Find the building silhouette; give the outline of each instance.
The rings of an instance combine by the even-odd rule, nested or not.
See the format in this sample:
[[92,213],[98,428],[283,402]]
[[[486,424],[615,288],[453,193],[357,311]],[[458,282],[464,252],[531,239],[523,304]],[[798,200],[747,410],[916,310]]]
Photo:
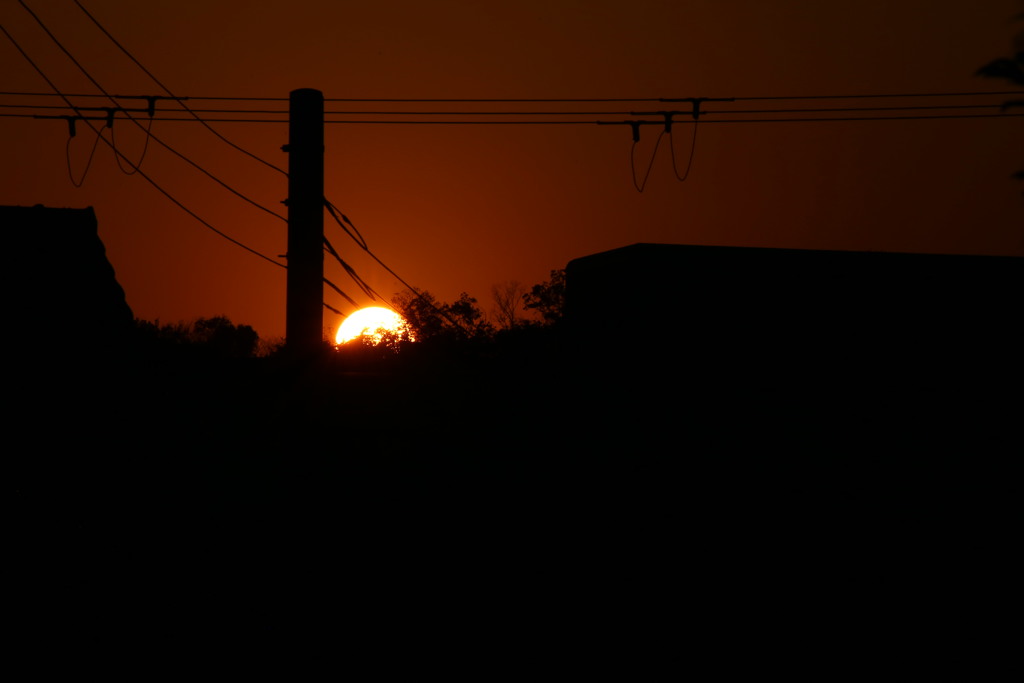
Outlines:
[[731,372],[763,372],[810,376],[836,372],[867,377],[970,375],[977,378],[1021,371],[1022,336],[1018,323],[1024,291],[1024,258],[1017,257],[783,249],[640,243],[575,259],[566,268],[566,320],[577,342],[605,359],[643,344],[654,358],[681,357],[687,365]]
[[0,206],[0,224],[8,257],[4,268],[6,284],[3,291],[5,342],[18,352],[35,356],[63,352],[104,352],[114,350],[127,341],[133,326],[133,315],[99,236],[97,219],[93,209],[51,208],[38,205],[32,207]]

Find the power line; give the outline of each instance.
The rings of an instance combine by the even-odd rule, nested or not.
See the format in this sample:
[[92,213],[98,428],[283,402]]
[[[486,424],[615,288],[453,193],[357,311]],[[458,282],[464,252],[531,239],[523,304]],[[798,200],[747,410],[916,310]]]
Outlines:
[[[331,202],[325,198],[324,203],[330,215],[353,241],[383,268],[438,315],[465,335],[470,336],[466,329],[421,292],[407,282],[370,250],[368,244],[354,224]],[[371,300],[376,296],[380,301],[393,310],[401,314],[388,300],[377,292],[360,278],[350,266],[342,260],[339,254],[325,237],[325,246],[328,252],[342,265],[364,290]]]
[[[414,103],[569,103],[638,102],[675,102],[691,100],[693,98],[660,98],[641,97],[637,98],[376,98],[324,98],[328,102],[391,102]],[[1020,94],[1021,91],[978,91],[974,92],[868,94],[840,95],[772,96],[737,97],[726,98],[732,100],[799,100],[876,98],[917,97],[943,97]]]
[[670,129],[669,133],[669,138],[673,171],[676,178],[681,182],[686,181],[689,175],[692,165],[695,152],[695,147],[698,127],[696,122],[694,122],[690,148],[690,152],[686,169],[682,177],[679,175],[676,164],[676,159],[674,147],[674,138]]
[[656,141],[645,173],[642,182],[638,183],[637,181],[635,163],[635,151],[639,141],[639,135],[635,132],[639,129],[634,128],[635,133],[632,146],[630,152],[631,175],[634,187],[638,192],[642,193],[645,188],[651,172],[660,144],[665,132],[663,131],[659,135]]
[[[284,171],[230,142],[210,127],[209,123],[287,123],[287,120],[244,118],[203,118],[198,113],[250,115],[287,115],[287,111],[242,109],[192,109],[182,103],[183,100],[272,102],[285,101],[289,98],[225,97],[203,97],[179,98],[172,93],[119,43],[79,2],[75,0],[76,4],[112,42],[169,95],[168,99],[174,99],[192,118],[152,116],[154,99],[150,99],[151,114],[150,123],[154,120],[173,122],[198,122],[204,125],[227,143],[286,175]],[[326,124],[409,125],[598,125],[632,124],[636,135],[641,125],[666,125],[666,130],[659,136],[642,184],[636,188],[643,191],[664,132],[669,132],[671,141],[670,121],[657,121],[545,120],[439,120],[433,119],[377,120],[359,119],[355,120],[327,120]],[[455,98],[394,98],[390,99],[326,98],[330,102],[400,103],[567,103],[650,102],[676,102],[705,100],[709,98],[518,98],[512,99],[484,98],[463,99]],[[637,115],[633,112],[602,111],[378,111],[329,111],[325,113],[334,116],[353,116],[432,117],[436,116],[459,117],[519,117],[606,116]],[[965,105],[948,105],[816,108],[705,111],[700,113],[706,116],[713,115],[746,116],[760,114],[833,113],[972,109],[996,108],[1001,104],[969,104]],[[816,117],[797,118],[727,119],[703,119],[707,123],[755,123],[905,120],[993,118],[1008,118],[1024,116],[1024,114],[935,114],[937,115]],[[857,95],[775,96],[735,98],[720,98],[734,101],[751,100],[822,100],[919,97],[948,97],[1018,95],[1020,91],[989,91],[983,92],[939,93],[911,93],[876,95],[863,94]],[[340,219],[335,215],[333,206],[328,202],[328,209],[345,232],[383,267],[413,292],[419,293],[371,252],[362,236],[350,231],[346,224],[354,228],[343,214]],[[88,73],[84,68],[60,43],[25,3],[20,3],[29,12],[64,52],[103,93],[112,102],[132,96],[109,95]],[[695,106],[693,139],[686,172],[681,178],[676,168],[674,147],[672,154],[673,168],[679,180],[685,180],[692,164],[695,146],[697,110]],[[372,299],[371,291],[352,269],[342,260],[328,243],[329,251]],[[185,157],[178,155],[239,196],[262,209],[284,220],[281,216],[253,202],[228,186]],[[58,92],[70,109],[78,114],[77,118],[88,121],[87,117],[79,114],[88,108],[74,106],[67,97],[95,98],[100,96],[94,95],[65,96]],[[53,93],[18,93],[4,92],[0,95],[17,96],[53,96]],[[168,195],[176,203],[210,228],[225,236]],[[113,148],[119,164],[124,155],[118,152],[112,141],[103,140]],[[31,116],[37,118],[71,118],[38,116],[27,114],[0,114],[0,116]],[[147,138],[152,137],[176,154],[174,150],[147,131]],[[330,286],[354,303],[350,298],[334,285],[325,279]],[[127,111],[119,108],[135,124],[141,126]],[[61,108],[37,104],[36,109]],[[102,136],[101,130],[97,135],[96,144]],[[13,108],[19,106],[3,104],[3,107]],[[634,167],[633,184],[637,185]],[[132,165],[138,172],[138,164]],[[162,188],[153,183],[162,193]]]
[[[1011,119],[1024,117],[1024,113],[1003,112],[990,114],[948,114],[861,116],[775,117],[723,119],[719,118],[702,118],[701,122],[707,124],[749,124],[908,121],[989,119]],[[447,126],[562,126],[626,125],[630,120],[510,120],[504,121],[482,120],[425,120],[417,119],[395,120],[350,119],[346,120],[324,120],[325,125],[344,125]],[[173,123],[287,124],[287,119],[214,118],[199,120],[188,118],[156,116],[152,120]],[[231,187],[184,155],[178,152],[165,143],[156,135],[152,135],[154,140],[242,199],[282,220],[286,220],[274,211],[263,206]],[[68,116],[0,112],[0,118],[68,119]],[[639,120],[640,125],[665,125],[661,120]],[[714,116],[731,112],[708,112]],[[77,120],[88,120],[86,116],[76,116]],[[693,122],[682,120],[674,123],[688,124]],[[69,109],[75,107],[69,103]]]
[[[588,119],[567,120],[559,117],[573,116],[668,115],[703,117],[707,122],[740,122],[744,123],[903,120],[1016,117],[1020,115],[1005,113],[1005,102],[954,104],[882,104],[875,106],[796,107],[767,109],[719,109],[701,112],[697,103],[710,101],[783,100],[896,99],[906,97],[970,97],[1020,94],[1016,91],[977,91],[973,92],[870,94],[808,96],[774,96],[734,98],[649,98],[649,101],[674,102],[689,102],[695,104],[693,112],[633,112],[600,110],[582,111],[578,109],[563,111],[504,110],[500,111],[459,111],[327,110],[324,115],[363,118],[327,119],[324,123],[335,125],[504,125],[543,125],[552,126],[627,123]],[[287,116],[286,110],[221,108],[213,109],[191,109],[185,107],[194,119],[202,123],[286,123],[288,118],[274,119],[262,118],[267,114]],[[467,99],[407,99],[374,100],[354,98],[337,98],[329,101],[363,102],[553,102],[644,101],[625,98],[606,98],[594,100],[570,99],[471,100]],[[965,114],[961,111],[995,109],[1001,109],[1000,114]],[[847,116],[794,117],[795,114],[845,114],[858,114]],[[170,116],[155,117],[160,121],[178,122],[191,120]],[[200,117],[198,113],[235,114],[240,116]],[[284,98],[204,98],[215,99],[279,100]],[[865,115],[885,112],[908,114],[903,116]],[[740,117],[735,119],[708,119],[707,116]],[[751,115],[776,115],[769,118],[751,118]],[[560,118],[551,120],[536,120],[543,116]],[[446,120],[432,118],[446,115]],[[493,120],[501,116],[509,120]],[[656,122],[643,121],[647,126]],[[390,117],[386,121],[375,117]]]
[[77,188],[81,188],[92,164],[93,159],[101,137],[103,129],[99,130],[94,141],[85,167],[79,179],[76,182],[71,166],[71,152],[70,147],[74,136],[69,135],[65,149],[67,166],[70,182]]
[[701,120],[701,124],[711,124],[722,123],[726,124],[739,123],[794,123],[817,122],[853,122],[876,121],[912,121],[935,120],[973,119],[1024,118],[1024,114],[952,114],[950,115],[927,115],[859,117],[816,117],[794,118],[775,118],[720,120]]
[[[149,138],[153,138],[159,144],[203,173],[229,191],[259,209],[283,221],[287,220],[283,216],[253,200],[229,185],[210,172],[151,133],[152,122],[157,119],[164,120],[160,117],[150,116],[148,126],[144,126],[140,123],[125,110],[119,107],[115,109],[107,109],[107,126],[111,128],[111,145],[116,149],[113,138],[113,125],[114,115],[118,110],[137,126],[146,132],[147,138],[147,149]],[[19,0],[19,4],[29,13],[57,46],[104,96],[116,105],[116,101],[76,58],[70,52],[49,29],[41,19],[25,4],[23,0]],[[124,170],[120,160],[123,155],[118,153],[114,156],[122,171],[129,175],[138,172],[142,159],[136,164],[128,163],[136,170],[129,172]],[[78,113],[86,108],[71,107]],[[152,104],[149,112],[153,112]]]
[[325,198],[324,201],[325,206],[330,214],[349,237],[353,239],[360,248],[368,251],[368,246],[366,241],[355,226],[332,202]]
[[[287,266],[276,261],[222,232],[200,217],[165,190],[145,173],[139,170],[138,174],[171,201],[206,227],[221,237],[255,255],[281,268],[287,268]],[[65,101],[69,108],[74,109],[74,105],[70,101],[27,53],[1,23],[0,29],[12,43],[18,51],[57,94]],[[87,119],[85,124],[118,155],[122,155],[111,142],[106,140],[96,128]]]
[[[469,336],[469,332],[461,325],[426,296],[417,288],[411,285],[380,259],[368,246],[362,236],[348,218],[341,214],[333,204],[325,198],[325,203],[331,216],[352,240],[375,261],[404,286],[437,314],[465,335]],[[395,307],[382,296],[369,288],[384,304],[400,313]],[[343,265],[347,267],[331,246],[330,250]],[[345,224],[351,225],[351,231]]]
[[[650,102],[673,103],[691,101],[695,98],[488,98],[376,98],[325,98],[325,102],[382,103],[594,103],[617,102]],[[870,99],[885,99],[931,97],[967,97],[1021,95],[1024,91],[1018,90],[944,92],[930,93],[837,94],[821,95],[804,95],[796,96],[786,95],[731,97],[726,99],[734,101],[805,100]],[[241,101],[264,102],[287,102],[289,97],[192,96],[180,97],[169,94],[171,99],[178,101]],[[26,96],[53,97],[54,93],[0,91],[0,96]],[[67,94],[66,97],[85,98],[96,98],[101,96],[94,94]],[[115,98],[137,98],[140,96],[114,95]]]
[[[395,111],[384,111],[326,110],[324,115],[343,116],[386,116],[390,117],[413,116],[505,117],[568,116],[649,116],[659,115],[666,112],[604,111]],[[713,110],[701,111],[700,115],[728,115],[865,112],[967,110],[1000,109],[1006,106],[1004,102],[981,104],[855,107],[764,109]],[[196,114],[207,114],[270,115],[289,116],[288,110],[240,109],[216,109],[192,108],[188,112],[203,122]],[[25,105],[0,103],[0,108],[37,109],[67,109],[59,105]],[[690,116],[689,112],[670,112],[682,116]],[[157,120],[189,120],[169,117]],[[103,108],[79,107],[83,110]]]
[[[143,161],[148,150],[150,139],[156,139],[152,132],[153,119],[151,117],[144,129],[146,134],[142,153],[139,158],[138,162],[130,163],[131,170],[127,170],[121,162],[121,155],[115,155],[115,160],[120,170],[127,175],[132,175],[137,172]],[[115,131],[113,126],[108,124],[111,132],[111,142],[116,148]],[[112,124],[113,118],[112,113],[109,120]]]
[[[899,116],[882,116],[872,117],[864,116],[842,117],[817,117],[783,118],[731,119],[701,119],[699,123],[706,124],[781,123],[798,122],[836,122],[869,121],[920,120],[971,119],[1012,118],[1024,116],[1024,114],[953,114],[949,115],[921,115]],[[597,125],[619,125],[631,123],[630,121],[596,121]],[[640,125],[664,125],[664,121],[650,120],[637,121]],[[692,122],[678,120],[677,124],[687,124]]]
[[[178,98],[129,51],[77,0],[73,0],[79,8],[99,29],[105,35],[137,66],[172,99],[176,101],[186,111],[192,112],[187,105],[182,104],[182,100],[187,98]],[[228,145],[273,169],[287,176],[284,170],[241,147],[226,138],[213,128],[204,123],[208,130]],[[193,114],[198,121],[203,122],[197,115]]]
[[1003,102],[986,104],[940,105],[894,106],[872,107],[848,107],[814,108],[766,109],[716,110],[701,111],[703,115],[736,114],[800,113],[855,112],[884,111],[916,111],[939,110],[980,109],[1002,108]]
[[[363,292],[371,301],[381,300],[387,305],[385,297],[372,288],[355,270],[351,265],[344,261],[325,235],[324,240],[324,250],[335,259]],[[350,298],[349,301],[356,305]]]
[[[450,126],[469,125],[473,126],[492,125],[504,126],[517,125],[545,125],[554,126],[577,125],[610,125],[627,124],[626,120],[613,121],[605,120],[543,120],[539,121],[527,120],[494,121],[486,120],[394,120],[348,119],[344,120],[325,120],[325,124],[344,125],[439,125]],[[888,116],[806,117],[793,118],[701,119],[702,123],[764,123],[789,122],[858,121],[922,120],[941,119],[967,119],[1016,118],[1024,114],[1000,113],[996,114],[968,114]],[[174,123],[235,123],[258,124],[286,124],[288,119],[224,118],[206,118],[198,121],[192,118],[155,116],[153,120]],[[66,116],[0,112],[0,118],[64,119]],[[642,120],[643,125],[663,125],[661,120]],[[705,113],[709,115],[738,114],[747,112],[716,112]],[[684,120],[675,123],[683,124],[690,123]],[[154,134],[154,140],[160,141]],[[73,110],[75,105],[69,105]]]
[[[452,120],[388,120],[353,119],[349,120],[325,120],[324,124],[335,125],[399,125],[452,126],[549,126],[612,125],[627,124],[626,120],[615,121],[603,120],[580,120],[560,121],[552,120],[534,121],[528,120],[506,121]],[[1002,113],[998,114],[961,114],[939,115],[816,117],[736,119],[701,119],[702,123],[761,123],[849,121],[935,120],[944,119],[972,119],[1017,118],[1024,114]],[[209,123],[288,124],[286,119],[208,118],[200,122]],[[65,117],[22,114],[0,113],[0,118],[21,118],[54,119]],[[195,123],[194,118],[154,117],[155,121],[186,123]],[[663,125],[663,121],[653,120],[643,120],[643,125]],[[689,123],[680,120],[680,124]]]
[[324,251],[336,259],[341,266],[346,271],[356,284],[370,300],[374,300],[378,297],[372,291],[370,287],[356,272],[349,264],[344,261],[335,249],[326,236],[324,236],[323,241],[324,247]]
[[406,103],[585,103],[636,102],[648,102],[665,101],[657,98],[504,98],[381,98],[377,99],[369,98],[325,98],[325,102]]
[[289,97],[256,97],[234,96],[221,97],[209,96],[192,96],[181,99],[209,101],[259,101],[274,102],[281,101],[285,102],[289,101]]
[[[372,253],[367,245],[365,240],[362,240],[361,236],[358,236],[358,232],[352,224],[352,230],[349,229],[342,220],[338,219],[333,205],[325,200],[332,214],[345,231],[346,231],[353,240],[363,248],[380,264],[401,282],[415,292],[416,292],[415,288],[412,288],[409,284],[405,282],[389,267],[375,255]],[[364,281],[360,277],[351,266],[348,265],[340,256],[331,244],[325,238],[325,242],[327,249],[338,261],[364,293],[368,295],[372,300],[376,294],[381,300],[385,299],[378,294]],[[26,6],[22,3],[25,8],[30,11],[37,20],[37,21],[50,37],[76,64],[82,72],[98,89],[110,98],[110,96],[88,73],[77,59],[66,49],[61,46],[55,37],[49,32],[38,17]],[[342,296],[353,305],[357,305],[353,299],[346,294],[338,287],[325,277],[322,281]],[[132,57],[133,61],[149,75],[162,87],[165,87],[154,77],[147,71]],[[125,49],[107,32],[100,27],[98,27],[116,43],[123,50]],[[183,209],[198,219],[200,218],[193,212],[187,210],[183,205],[175,201]],[[205,123],[199,116],[189,111],[189,113],[193,114],[194,118],[201,123]],[[76,0],[76,4],[84,11],[88,14],[84,7]],[[324,305],[335,312],[340,312],[330,306],[325,302]],[[204,221],[202,222],[212,229],[216,229]],[[350,221],[342,215],[343,219],[351,225]],[[188,107],[182,104],[184,110],[188,111]],[[173,96],[173,94],[165,88],[163,89]],[[125,113],[128,118],[133,120],[131,116]],[[151,126],[153,119],[157,117],[151,116]],[[71,103],[66,97],[65,102]],[[271,261],[277,265],[281,265],[282,264]],[[95,19],[90,15],[94,23]],[[418,292],[417,296],[422,296]],[[223,234],[218,231],[224,238]],[[111,101],[115,101],[112,97]],[[79,110],[75,110],[77,114]],[[162,192],[162,188],[158,187]],[[90,128],[92,127],[90,123]],[[99,26],[97,22],[97,26]],[[126,54],[127,50],[125,50]],[[113,117],[112,113],[111,117]]]
[[[23,1],[19,0],[20,4],[28,11],[50,37],[67,56],[98,89],[113,102],[117,103],[106,91],[88,72],[84,67],[58,40],[39,18],[36,14],[31,11]],[[99,27],[102,32],[106,35],[138,66],[153,80],[172,97],[175,97],[167,88],[140,63],[93,17],[77,0],[74,0],[76,5]],[[339,262],[354,280],[369,297],[373,299],[375,293],[373,291],[358,275],[353,268],[343,261],[325,237],[325,243],[329,251]],[[230,239],[241,246],[245,246],[222,233],[209,224],[204,221],[182,204],[168,194],[161,188],[154,183],[154,186],[182,208],[199,220],[200,220],[208,227],[224,237]],[[323,278],[323,282],[339,293],[351,303],[357,305],[354,300],[353,300],[331,281],[326,278]],[[271,167],[287,175],[287,173],[273,165],[238,147],[218,134],[222,139],[238,149],[261,161]],[[201,123],[205,123],[199,116],[191,112],[187,106],[181,105],[186,111],[190,111],[195,119]],[[108,112],[108,124],[112,127],[111,123],[113,118],[113,112]],[[278,215],[277,214],[249,200],[247,200],[274,215]],[[213,178],[229,189],[233,189],[217,179],[211,174],[207,173],[212,178]],[[128,113],[122,110],[122,111],[131,121],[136,122]],[[141,172],[137,165],[133,165],[135,172]],[[152,126],[152,120],[157,117],[152,116],[152,111],[151,109],[150,124]],[[118,159],[122,156],[114,147],[114,150],[117,154]],[[275,261],[268,259],[273,263],[280,266],[281,264]],[[324,303],[325,306],[336,312],[336,310]],[[175,151],[165,144],[160,143],[172,151]],[[194,163],[193,163],[198,169],[206,171]],[[70,105],[70,103],[67,98],[64,98],[66,102]],[[231,190],[240,196],[245,197],[239,193]],[[346,231],[351,235],[352,234],[346,227]],[[363,247],[365,248],[365,241],[362,241]],[[113,140],[109,144],[113,147]],[[211,128],[210,130],[216,134],[216,132]],[[183,158],[188,159],[182,155],[178,154]],[[75,109],[76,113],[78,113],[79,109]],[[277,216],[283,220],[283,217]],[[341,225],[344,229],[344,224]],[[91,124],[88,125],[92,128]],[[149,132],[147,129],[147,135]],[[99,135],[101,138],[101,132]]]
[[[928,93],[905,93],[871,94],[825,95],[777,96],[736,97],[731,99],[738,101],[745,100],[816,100],[839,99],[869,99],[927,97],[951,97],[986,96],[1022,94],[1020,90],[1015,91],[980,91],[958,92]],[[672,102],[677,100],[663,98],[662,102]]]
[[[54,97],[69,98],[86,98],[103,99],[108,96],[91,93],[64,93],[60,95],[49,92],[0,91],[0,96],[12,96],[41,97],[50,98]],[[127,95],[115,94],[110,96],[119,99],[146,99],[153,96],[141,95]],[[161,99],[188,100],[188,97],[157,97]]]

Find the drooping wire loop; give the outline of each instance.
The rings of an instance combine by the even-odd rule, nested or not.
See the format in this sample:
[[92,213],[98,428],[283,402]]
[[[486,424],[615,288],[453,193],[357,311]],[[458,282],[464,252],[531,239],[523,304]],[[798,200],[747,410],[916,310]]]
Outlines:
[[71,158],[71,145],[73,140],[76,136],[75,121],[75,117],[68,116],[67,118],[69,125],[69,136],[66,145],[66,161],[70,182],[77,188],[81,188],[89,171],[99,143],[103,133],[103,129],[97,130],[95,138],[85,166],[79,178],[76,180],[72,167]]

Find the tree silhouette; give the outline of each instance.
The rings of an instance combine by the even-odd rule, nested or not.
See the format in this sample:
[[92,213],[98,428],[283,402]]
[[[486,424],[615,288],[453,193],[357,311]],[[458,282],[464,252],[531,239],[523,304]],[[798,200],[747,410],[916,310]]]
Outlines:
[[525,309],[533,310],[540,314],[545,324],[553,324],[561,319],[564,311],[565,299],[565,269],[550,271],[550,280],[534,285],[529,292],[522,295]]
[[443,304],[437,300],[429,291],[418,291],[406,290],[395,295],[391,301],[394,306],[408,322],[413,334],[418,341],[425,341],[443,334],[447,326],[442,309]]
[[440,302],[428,291],[414,291],[406,290],[393,297],[392,303],[408,322],[415,338],[420,342],[438,338],[458,338],[479,339],[489,337],[493,332],[493,326],[487,322],[485,316],[478,306],[476,299],[463,292],[457,300],[451,304]]
[[487,338],[493,333],[493,326],[488,322],[479,307],[476,298],[470,296],[463,291],[456,301],[447,306],[447,312],[454,321],[473,338]]
[[221,358],[249,358],[256,355],[260,340],[257,332],[248,325],[235,325],[226,316],[217,316],[210,318],[199,318],[190,322],[179,321],[173,324],[163,324],[142,320],[135,320],[135,326],[139,339],[151,348],[169,350],[185,351],[205,356]]
[[515,328],[521,323],[518,314],[522,308],[525,289],[521,283],[513,280],[493,285],[491,291],[495,306],[494,310],[497,326],[503,330],[509,330]]
[[219,316],[211,318],[199,318],[193,325],[193,333],[196,343],[207,346],[216,356],[227,357],[244,358],[253,356],[257,347],[259,338],[255,330],[247,325],[234,325],[227,317]]

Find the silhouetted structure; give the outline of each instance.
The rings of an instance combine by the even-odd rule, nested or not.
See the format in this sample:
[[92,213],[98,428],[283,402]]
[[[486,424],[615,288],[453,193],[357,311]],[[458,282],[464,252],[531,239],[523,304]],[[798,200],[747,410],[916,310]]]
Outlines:
[[300,89],[290,92],[289,119],[289,142],[285,149],[289,153],[288,242],[288,259],[286,313],[286,342],[292,352],[308,356],[322,348],[323,328],[323,259],[324,237],[323,228],[324,194],[324,98],[320,90]]
[[813,374],[833,372],[931,375],[997,373],[1019,369],[1023,338],[1018,328],[1024,281],[1024,258],[1011,257],[832,251],[655,244],[641,243],[572,260],[566,267],[566,322],[576,342],[608,361],[608,354],[626,348],[633,359],[638,346],[648,349],[647,357],[660,363],[673,357],[698,370]]
[[109,350],[124,344],[133,327],[133,315],[107,256],[98,232],[98,223],[93,209],[48,208],[38,205],[33,207],[10,206],[0,207],[0,228],[8,257],[4,266],[7,284],[3,293],[5,332],[5,343],[33,355],[59,351],[69,355],[85,350]]

